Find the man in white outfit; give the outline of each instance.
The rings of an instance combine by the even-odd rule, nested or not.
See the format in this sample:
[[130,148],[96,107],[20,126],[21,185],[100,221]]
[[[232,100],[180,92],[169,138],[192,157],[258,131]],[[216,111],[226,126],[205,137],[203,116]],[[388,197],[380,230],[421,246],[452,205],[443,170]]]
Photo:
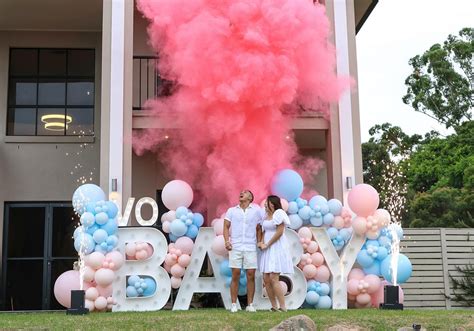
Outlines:
[[248,190],[243,190],[239,196],[239,205],[229,208],[224,219],[224,229],[223,233],[225,241],[226,248],[229,252],[229,265],[232,270],[232,279],[230,288],[232,304],[231,308],[231,312],[237,312],[237,298],[241,268],[245,269],[247,278],[247,298],[248,304],[245,311],[252,312],[257,311],[253,305],[253,301],[255,290],[255,274],[257,267],[257,239],[261,240],[261,223],[264,217],[264,212],[258,205],[252,204],[254,198],[252,192]]

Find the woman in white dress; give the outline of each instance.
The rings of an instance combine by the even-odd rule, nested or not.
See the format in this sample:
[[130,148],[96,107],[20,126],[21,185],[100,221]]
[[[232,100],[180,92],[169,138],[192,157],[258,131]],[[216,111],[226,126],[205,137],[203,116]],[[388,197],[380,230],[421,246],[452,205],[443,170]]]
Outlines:
[[286,213],[282,208],[279,197],[272,195],[267,198],[265,205],[266,213],[266,217],[262,224],[263,234],[263,241],[258,243],[258,246],[262,251],[260,258],[259,269],[263,274],[266,291],[272,305],[272,311],[278,311],[277,300],[281,311],[286,311],[285,298],[280,285],[279,278],[280,274],[293,274],[293,266],[291,257],[289,253],[289,246],[284,232],[285,226],[291,223]]

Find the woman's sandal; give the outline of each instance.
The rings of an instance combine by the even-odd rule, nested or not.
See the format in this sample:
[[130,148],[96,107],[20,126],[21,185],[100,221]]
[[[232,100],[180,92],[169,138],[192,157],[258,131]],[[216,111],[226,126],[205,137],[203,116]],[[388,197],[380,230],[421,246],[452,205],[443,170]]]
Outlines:
[[271,307],[271,311],[274,312],[282,312],[277,308]]

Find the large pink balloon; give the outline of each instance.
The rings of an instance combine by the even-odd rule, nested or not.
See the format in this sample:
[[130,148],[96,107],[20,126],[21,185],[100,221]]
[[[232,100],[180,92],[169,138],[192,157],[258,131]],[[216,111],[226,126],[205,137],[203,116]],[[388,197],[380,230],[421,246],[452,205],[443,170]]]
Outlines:
[[115,270],[117,270],[123,265],[124,261],[124,256],[118,251],[112,251],[106,255],[106,259],[107,258],[111,260],[112,263],[113,261],[114,267],[110,269]]
[[100,286],[101,286],[105,287],[109,285],[113,282],[115,274],[113,270],[108,269],[104,268],[100,268],[102,269],[97,270],[95,274],[95,282]]
[[216,219],[213,224],[213,226],[214,232],[216,236],[221,235],[223,235],[223,231],[224,221],[223,219]]
[[352,189],[350,191],[348,195],[348,202],[349,206],[353,212],[359,216],[366,217],[373,214],[376,210],[379,204],[379,195],[377,191],[371,186],[367,184],[358,184]]
[[371,298],[369,294],[367,293],[361,293],[356,296],[356,303],[361,304],[359,305],[365,306],[371,302]]
[[328,282],[330,278],[330,273],[329,269],[326,265],[322,265],[317,268],[317,273],[315,278],[314,279],[319,282]]
[[349,280],[353,279],[360,280],[364,278],[365,277],[365,273],[360,269],[358,268],[354,268],[349,272],[348,277]]
[[190,255],[192,254],[194,243],[189,237],[184,236],[179,238],[178,238],[175,243],[175,248],[179,249],[182,253]]
[[222,234],[213,239],[213,242],[211,248],[214,253],[220,256],[228,256],[228,252],[226,248],[225,247],[225,240]]
[[[373,307],[378,308],[379,308],[380,304],[384,302],[384,287],[387,285],[391,285],[388,281],[384,280],[383,280],[379,288],[376,292],[371,295],[371,302]],[[404,295],[402,287],[399,287],[399,303],[403,303],[404,301]]]
[[71,290],[80,290],[80,276],[79,271],[73,270],[69,270],[60,275],[56,280],[54,287],[54,294],[57,301],[63,306],[67,308],[71,308]]
[[193,191],[190,185],[184,181],[180,180],[172,180],[165,185],[162,191],[162,200],[164,204],[167,208],[171,210],[176,210],[179,206],[189,207],[193,200]]

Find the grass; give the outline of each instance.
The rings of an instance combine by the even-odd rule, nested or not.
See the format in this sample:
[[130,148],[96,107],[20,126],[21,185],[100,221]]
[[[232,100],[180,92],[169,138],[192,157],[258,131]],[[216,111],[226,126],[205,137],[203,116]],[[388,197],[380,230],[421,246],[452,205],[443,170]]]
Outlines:
[[458,327],[467,330],[474,330],[474,310],[459,310],[443,311],[423,310],[383,311],[374,309],[350,310],[343,311],[302,309],[285,313],[260,312],[254,313],[239,312],[232,314],[222,309],[200,309],[185,311],[173,311],[165,310],[153,312],[101,313],[94,313],[84,316],[69,316],[61,312],[27,313],[6,313],[0,314],[0,329],[15,329],[92,330],[104,329],[113,330],[133,329],[140,330],[267,330],[289,317],[301,314],[305,314],[314,320],[319,331],[334,325],[356,326],[365,330],[396,330],[401,327],[407,327],[415,323],[420,324],[428,330],[453,330]]

